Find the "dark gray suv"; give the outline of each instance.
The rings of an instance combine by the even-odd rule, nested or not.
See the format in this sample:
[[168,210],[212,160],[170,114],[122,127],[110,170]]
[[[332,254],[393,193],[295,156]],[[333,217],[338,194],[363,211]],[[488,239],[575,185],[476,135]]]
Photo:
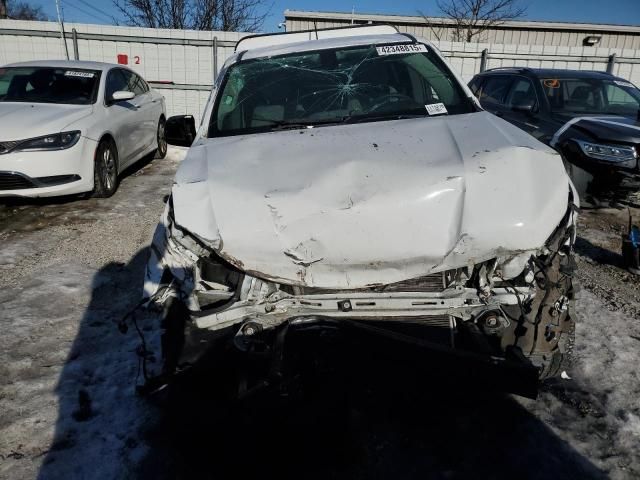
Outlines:
[[515,68],[498,68],[476,75],[468,85],[486,110],[512,123],[560,152],[566,161],[569,172],[578,190],[583,198],[603,200],[608,199],[638,202],[637,193],[640,186],[640,172],[638,162],[638,154],[640,147],[640,91],[630,82],[603,72],[547,69]]

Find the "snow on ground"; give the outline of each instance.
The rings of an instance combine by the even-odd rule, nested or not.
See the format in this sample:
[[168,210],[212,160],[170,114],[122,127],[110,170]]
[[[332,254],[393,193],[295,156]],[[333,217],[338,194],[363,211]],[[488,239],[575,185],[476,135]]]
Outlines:
[[[195,453],[205,451],[212,429],[202,437],[169,438],[162,405],[135,395],[134,386],[139,373],[135,352],[139,342],[133,329],[122,336],[115,323],[138,302],[147,247],[175,169],[185,150],[172,149],[167,158],[139,166],[124,178],[117,194],[110,199],[15,201],[0,206],[0,424],[0,479],[59,479],[184,478],[217,476],[215,460],[192,471]],[[640,477],[640,286],[640,282],[620,269],[617,255],[624,217],[620,212],[584,212],[578,248],[578,276],[583,288],[579,295],[575,362],[567,371],[572,380],[558,380],[545,385],[537,401],[508,396],[448,393],[437,386],[423,391],[418,401],[411,391],[392,390],[379,397],[365,392],[348,407],[347,432],[338,438],[318,436],[305,422],[318,415],[318,410],[303,410],[300,417],[291,414],[291,425],[269,425],[265,437],[242,423],[241,442],[256,437],[273,456],[274,469],[298,458],[297,478],[599,478],[630,479]],[[148,341],[157,343],[153,316],[140,317]],[[328,457],[320,453],[330,442],[341,445],[340,455]],[[271,440],[275,431],[290,438],[282,444]],[[238,462],[239,472],[253,462]],[[296,455],[281,454],[295,447]],[[265,467],[264,475],[277,472]]]
[[583,290],[579,293],[577,305],[578,323],[576,333],[576,359],[569,373],[571,381],[555,381],[544,389],[537,400],[519,399],[520,403],[551,427],[555,433],[606,473],[609,478],[617,479],[638,478],[640,474],[640,378],[638,367],[640,356],[640,319],[630,317],[620,312],[609,311],[601,300],[589,291]]
[[[158,159],[132,172],[123,181],[115,196],[109,199],[67,200],[50,204],[40,201],[18,201],[5,206],[0,234],[3,247],[0,256],[0,323],[3,333],[0,340],[0,478],[14,479],[27,478],[124,478],[145,454],[145,443],[136,436],[157,415],[149,405],[133,393],[138,368],[135,360],[136,336],[119,334],[115,324],[140,298],[140,280],[147,256],[146,249],[163,206],[163,196],[168,193],[173,173],[180,158],[180,152],[171,152],[167,159]],[[46,218],[42,228],[31,231],[30,224]]]

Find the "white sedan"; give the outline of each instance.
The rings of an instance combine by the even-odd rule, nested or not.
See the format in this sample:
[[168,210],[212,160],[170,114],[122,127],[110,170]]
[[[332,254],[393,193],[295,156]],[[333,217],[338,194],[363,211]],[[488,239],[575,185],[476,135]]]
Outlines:
[[95,197],[109,197],[117,190],[119,172],[154,150],[161,159],[166,155],[167,147],[164,134],[165,122],[165,104],[163,96],[152,90],[138,74],[122,66],[104,63],[73,61],[39,61],[11,64],[0,68],[0,196],[42,197],[92,192]]

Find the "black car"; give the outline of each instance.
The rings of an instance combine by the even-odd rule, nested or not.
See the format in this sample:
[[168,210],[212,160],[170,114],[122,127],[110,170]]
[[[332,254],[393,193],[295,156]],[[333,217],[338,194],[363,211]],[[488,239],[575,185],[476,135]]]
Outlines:
[[499,68],[489,70],[475,76],[468,85],[485,109],[523,129],[541,141],[558,150],[563,156],[575,185],[583,198],[600,202],[604,200],[629,201],[639,204],[640,169],[638,156],[640,152],[640,90],[628,81],[604,72],[529,68]]

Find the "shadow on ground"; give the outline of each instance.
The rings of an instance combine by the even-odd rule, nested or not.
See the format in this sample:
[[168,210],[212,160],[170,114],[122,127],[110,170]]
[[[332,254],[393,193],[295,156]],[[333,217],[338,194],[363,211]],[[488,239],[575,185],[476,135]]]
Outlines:
[[[95,273],[91,284],[92,292],[90,301],[80,323],[55,388],[57,398],[58,414],[53,438],[44,456],[38,476],[40,480],[86,478],[99,479],[122,478],[122,472],[132,470],[145,447],[141,445],[137,435],[141,425],[157,417],[149,403],[135,395],[135,383],[139,373],[136,352],[138,340],[133,333],[123,336],[117,329],[117,322],[140,301],[141,295],[141,281],[148,257],[148,247],[137,252],[128,263],[111,262]],[[151,323],[144,327],[148,331]]]
[[[299,399],[279,398],[274,394],[229,410],[216,411],[218,404],[201,402],[181,404],[178,411],[165,411],[164,423],[150,440],[156,447],[139,467],[139,478],[157,477],[159,464],[166,478],[222,479],[226,478],[385,479],[514,479],[585,479],[606,478],[604,474],[514,400],[506,395],[488,394],[432,384],[426,379],[414,379],[413,384],[386,377],[374,386],[357,381],[317,379]],[[200,378],[198,386],[204,396],[210,378]]]
[[220,479],[231,478],[330,479],[514,479],[604,479],[606,475],[508,394],[487,391],[484,378],[449,367],[444,361],[427,370],[399,361],[396,353],[370,356],[364,349],[345,352],[343,343],[332,338],[328,340],[305,342],[297,346],[295,374],[285,388],[278,384],[256,391],[240,402],[226,403],[223,393],[233,381],[227,373],[239,364],[238,371],[247,373],[242,363],[234,354],[213,355],[198,369],[182,378],[156,400],[162,405],[162,418],[156,429],[146,433],[152,449],[137,470],[139,478]]
[[577,236],[574,247],[575,251],[581,256],[590,258],[593,261],[599,264],[605,264],[621,268],[624,268],[621,254],[601,247],[594,244],[584,237]]

